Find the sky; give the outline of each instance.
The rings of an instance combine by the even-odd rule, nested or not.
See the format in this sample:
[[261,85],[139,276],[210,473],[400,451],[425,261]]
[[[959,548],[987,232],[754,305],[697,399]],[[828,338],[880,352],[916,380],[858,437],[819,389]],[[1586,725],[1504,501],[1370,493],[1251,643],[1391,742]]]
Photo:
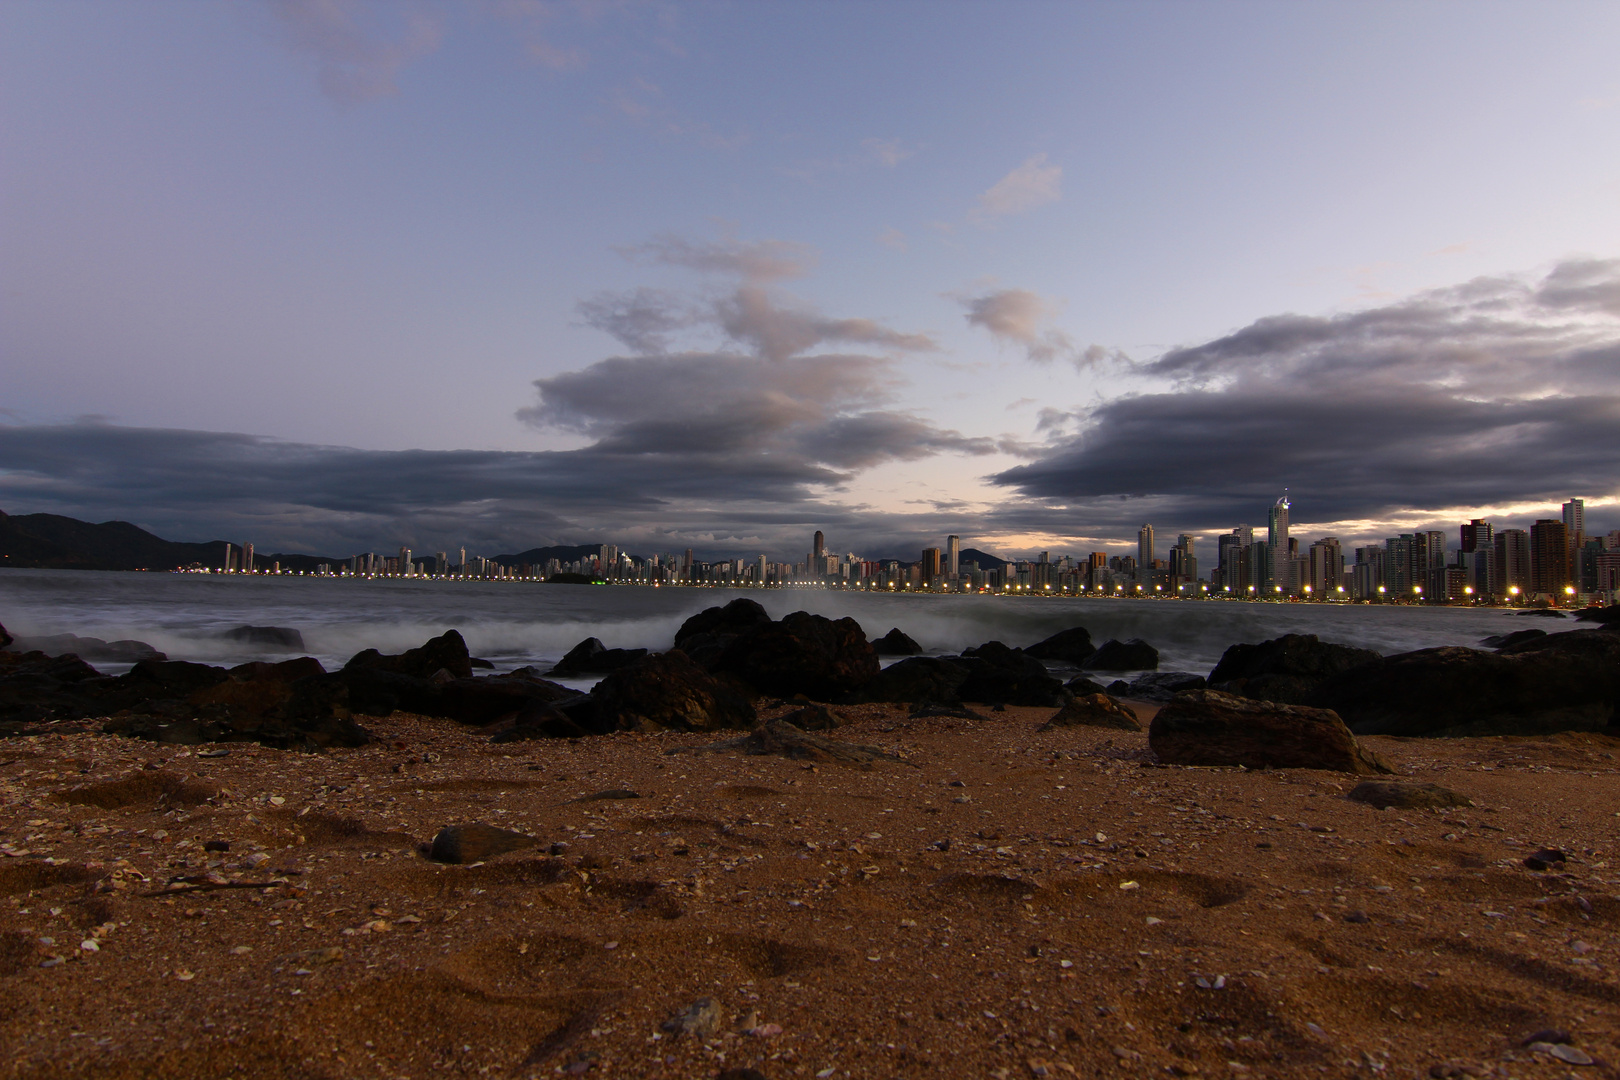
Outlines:
[[167,538],[339,555],[397,547],[502,552],[553,543],[615,542],[632,551],[801,559],[818,527],[836,551],[907,559],[951,533],[998,555],[1132,550],[1143,522],[1167,543],[1257,524],[1286,489],[1297,536],[1359,542],[1481,518],[1520,528],[1583,496],[1590,533],[1620,527],[1620,5],[1569,3],[630,2],[626,0],[102,0],[0,4],[0,511],[133,521]]

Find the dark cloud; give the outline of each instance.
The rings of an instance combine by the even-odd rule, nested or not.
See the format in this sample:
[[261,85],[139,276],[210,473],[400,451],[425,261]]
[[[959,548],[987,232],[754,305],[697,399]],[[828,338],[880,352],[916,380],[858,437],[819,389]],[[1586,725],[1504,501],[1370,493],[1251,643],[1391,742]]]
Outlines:
[[1559,502],[1570,495],[1605,496],[1615,492],[1620,466],[1620,322],[1620,261],[1563,263],[1537,283],[1505,278],[1482,279],[1376,309],[1332,317],[1272,316],[1205,344],[1172,350],[1137,369],[1171,381],[1166,391],[1121,397],[1070,417],[1080,429],[1032,461],[993,477],[1028,500],[999,514],[997,520],[1050,528],[1059,519],[1107,532],[1154,517],[1163,531],[1228,529],[1240,521],[1254,521],[1285,486],[1293,492],[1298,520],[1376,523],[1447,507]]
[[700,323],[702,317],[669,290],[639,288],[623,294],[605,292],[578,304],[577,309],[586,324],[609,334],[633,351],[640,353],[662,353],[668,350],[671,335]]

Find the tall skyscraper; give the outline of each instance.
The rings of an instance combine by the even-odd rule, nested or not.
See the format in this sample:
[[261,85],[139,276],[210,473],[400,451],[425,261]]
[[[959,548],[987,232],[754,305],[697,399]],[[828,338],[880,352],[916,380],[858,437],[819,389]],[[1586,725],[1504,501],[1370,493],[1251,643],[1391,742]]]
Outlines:
[[1291,505],[1286,494],[1275,502],[1268,515],[1268,530],[1267,549],[1268,555],[1267,580],[1264,582],[1267,592],[1279,587],[1288,592],[1299,583],[1292,580],[1292,565],[1289,541],[1289,513]]
[[1556,519],[1544,519],[1536,521],[1530,531],[1530,593],[1545,594],[1561,598],[1565,588],[1571,584],[1570,554],[1564,522]]
[[813,559],[818,565],[818,573],[820,572],[819,566],[825,554],[825,541],[823,531],[817,530],[814,534],[812,555]]
[[398,573],[402,576],[409,576],[411,572],[411,560],[412,554],[411,549],[403,546],[399,550],[398,561],[399,559]]
[[1495,569],[1501,595],[1512,596],[1515,588],[1522,594],[1530,588],[1529,532],[1521,529],[1504,529],[1494,536],[1496,550]]
[[1585,542],[1584,521],[1584,499],[1573,498],[1562,504],[1562,520],[1565,528],[1566,544],[1569,550],[1572,575],[1573,577],[1576,563],[1576,553]]
[[1136,563],[1139,578],[1145,575],[1151,577],[1155,545],[1154,530],[1151,524],[1144,524],[1139,528],[1138,541],[1138,551]]
[[1339,539],[1331,537],[1324,537],[1311,545],[1308,554],[1308,582],[1317,597],[1335,596],[1343,581],[1344,561]]
[[463,545],[459,550],[459,554],[458,571],[465,575],[467,562],[466,548]]
[[242,546],[243,556],[243,561],[242,568],[245,573],[254,573],[254,545],[251,543],[246,543]]
[[1461,527],[1461,540],[1460,551],[1464,553],[1471,553],[1483,547],[1488,548],[1493,546],[1493,526],[1488,522],[1481,519],[1474,519]]
[[941,551],[938,547],[923,548],[921,562],[921,584],[925,587],[930,585],[941,576]]
[[947,564],[946,571],[947,575],[954,578],[960,575],[960,538],[956,535],[948,535],[947,540]]

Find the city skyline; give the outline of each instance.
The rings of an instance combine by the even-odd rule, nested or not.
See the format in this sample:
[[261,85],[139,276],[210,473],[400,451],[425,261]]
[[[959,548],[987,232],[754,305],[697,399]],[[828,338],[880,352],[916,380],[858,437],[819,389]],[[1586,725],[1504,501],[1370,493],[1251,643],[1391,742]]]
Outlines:
[[1582,490],[1594,532],[1620,527],[1620,162],[1610,50],[1620,19],[1613,6],[1343,5],[1043,5],[813,5],[559,5],[287,0],[221,5],[15,2],[0,8],[1,242],[0,508],[138,525],[192,541],[245,535],[282,550],[363,550],[400,542],[501,551],[603,536],[641,550],[770,550],[798,562],[804,535],[819,526],[846,547],[906,557],[953,534],[1006,554],[1127,546],[1145,521],[1163,536],[1213,536],[1290,489],[1298,530],[1358,543],[1478,518],[1532,526],[1544,507]]

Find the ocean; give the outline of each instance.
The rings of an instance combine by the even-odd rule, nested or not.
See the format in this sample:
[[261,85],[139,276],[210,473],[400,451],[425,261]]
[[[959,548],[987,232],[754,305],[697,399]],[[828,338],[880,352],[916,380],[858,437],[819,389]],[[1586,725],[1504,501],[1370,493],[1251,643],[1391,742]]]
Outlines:
[[[1070,626],[1085,626],[1098,644],[1109,638],[1143,638],[1161,651],[1160,669],[1208,673],[1228,646],[1297,631],[1387,654],[1440,645],[1472,645],[1489,635],[1532,626],[1555,629],[1553,619],[1524,619],[1504,609],[973,595],[915,595],[832,590],[553,585],[522,582],[351,579],[3,569],[0,573],[0,621],[15,637],[61,634],[144,641],[175,659],[228,665],[285,658],[293,653],[226,639],[223,633],[242,624],[298,629],[309,654],[334,669],[365,647],[397,654],[453,627],[464,635],[472,652],[507,670],[529,664],[548,667],[582,639],[595,635],[609,648],[667,649],[683,619],[705,608],[749,595],[776,618],[796,610],[856,619],[872,639],[898,626],[932,654],[954,653],[992,639],[1023,647]],[[98,663],[96,667],[114,674],[129,665]]]

